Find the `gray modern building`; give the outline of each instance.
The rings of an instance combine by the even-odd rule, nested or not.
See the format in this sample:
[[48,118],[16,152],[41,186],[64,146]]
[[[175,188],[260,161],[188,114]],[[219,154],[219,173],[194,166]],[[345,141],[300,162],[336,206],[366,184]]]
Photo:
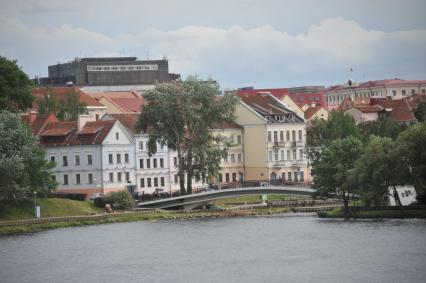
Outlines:
[[48,67],[48,71],[49,77],[40,79],[39,83],[43,85],[58,85],[73,84],[79,86],[113,86],[136,85],[152,85],[156,82],[162,82],[179,79],[179,75],[169,73],[168,60],[139,60],[135,57],[111,57],[107,58],[79,58],[67,63],[59,63]]

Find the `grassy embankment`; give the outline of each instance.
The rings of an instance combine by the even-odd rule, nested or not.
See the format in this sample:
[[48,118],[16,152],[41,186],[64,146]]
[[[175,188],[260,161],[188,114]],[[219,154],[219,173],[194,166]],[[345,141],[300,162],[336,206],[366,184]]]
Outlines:
[[[75,221],[52,222],[48,223],[40,223],[28,225],[8,226],[0,226],[0,235],[5,235],[27,233],[51,229],[67,227],[126,222],[153,220],[181,220],[194,218],[217,217],[226,217],[250,215],[266,215],[290,212],[289,208],[260,208],[248,211],[238,212],[204,211],[179,212],[159,210],[128,215],[125,214],[117,216],[107,216],[101,219],[91,219]],[[43,218],[48,217],[88,215],[95,213],[100,213],[104,210],[94,207],[90,201],[78,201],[63,199],[42,199],[37,201],[41,208],[41,213]],[[34,203],[29,202],[15,204],[5,203],[0,203],[0,221],[30,219],[34,218]],[[259,201],[258,196],[254,200]]]
[[[350,213],[350,218],[357,219],[369,219],[392,218],[396,219],[411,218],[426,218],[426,210],[401,210],[397,208],[390,210],[380,210],[358,211],[354,211]],[[331,211],[323,211],[317,213],[320,218],[344,218],[344,214],[342,208],[338,208]]]

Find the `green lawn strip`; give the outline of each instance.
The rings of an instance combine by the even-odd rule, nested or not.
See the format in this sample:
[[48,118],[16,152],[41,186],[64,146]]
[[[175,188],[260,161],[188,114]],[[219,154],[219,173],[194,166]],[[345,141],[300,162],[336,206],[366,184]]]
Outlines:
[[[48,217],[70,216],[79,215],[88,215],[92,213],[98,213],[102,211],[102,209],[95,207],[91,201],[79,201],[66,199],[52,198],[47,198],[43,199],[38,199],[37,203],[41,208],[41,217]],[[34,202],[30,201],[23,201],[18,203],[4,202],[0,202],[0,220],[4,221],[9,220],[14,220],[29,219],[34,217]]]
[[[246,196],[237,197],[233,198],[221,199],[213,201],[212,203],[216,205],[230,205],[238,203],[239,204],[246,204],[244,203],[250,204],[262,202],[261,195],[248,195]],[[307,198],[302,196],[282,195],[268,195],[268,201],[275,201],[300,199]]]
[[[350,218],[365,219],[393,218],[397,219],[408,218],[426,218],[426,210],[400,210],[396,207],[395,210],[382,210],[360,211],[350,213]],[[318,212],[318,216],[321,218],[344,218],[343,212],[341,208],[338,208],[331,211],[326,211]]]

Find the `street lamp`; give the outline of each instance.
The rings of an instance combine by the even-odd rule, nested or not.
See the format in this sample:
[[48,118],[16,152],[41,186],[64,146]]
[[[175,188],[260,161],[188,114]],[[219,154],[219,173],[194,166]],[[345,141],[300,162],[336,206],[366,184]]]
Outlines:
[[37,211],[38,213],[37,206],[37,202],[36,197],[37,193],[38,192],[34,191],[34,208],[35,218],[39,218],[38,214]]

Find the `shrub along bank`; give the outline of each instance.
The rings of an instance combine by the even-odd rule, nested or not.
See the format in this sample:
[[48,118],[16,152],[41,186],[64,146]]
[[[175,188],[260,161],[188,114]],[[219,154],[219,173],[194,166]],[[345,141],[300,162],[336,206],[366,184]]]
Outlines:
[[[409,218],[426,218],[426,208],[424,207],[408,206],[410,207],[392,207],[364,208],[366,209],[359,208],[353,209],[349,209],[349,218],[358,219],[369,219],[392,218],[398,219]],[[338,208],[331,211],[321,211],[317,213],[320,218],[344,218],[344,212],[342,208]]]

